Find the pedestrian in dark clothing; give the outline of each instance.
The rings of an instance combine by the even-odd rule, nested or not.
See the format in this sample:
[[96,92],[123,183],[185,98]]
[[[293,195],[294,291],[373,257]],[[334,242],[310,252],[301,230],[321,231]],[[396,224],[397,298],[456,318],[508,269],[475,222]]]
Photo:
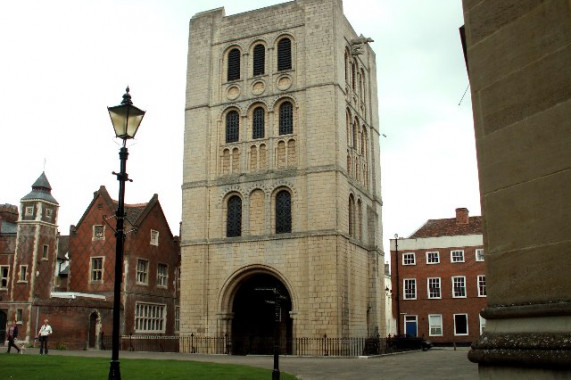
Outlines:
[[16,322],[14,322],[12,326],[8,329],[8,346],[7,353],[9,354],[11,350],[11,346],[17,349],[18,353],[20,353],[20,349],[15,343],[16,338],[17,340],[18,332],[18,327]]

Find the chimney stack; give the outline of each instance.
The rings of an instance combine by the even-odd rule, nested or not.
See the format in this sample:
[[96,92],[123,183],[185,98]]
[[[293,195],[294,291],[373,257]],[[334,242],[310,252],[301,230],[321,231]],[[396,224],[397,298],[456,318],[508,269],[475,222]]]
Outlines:
[[469,224],[469,212],[467,208],[456,208],[456,224]]

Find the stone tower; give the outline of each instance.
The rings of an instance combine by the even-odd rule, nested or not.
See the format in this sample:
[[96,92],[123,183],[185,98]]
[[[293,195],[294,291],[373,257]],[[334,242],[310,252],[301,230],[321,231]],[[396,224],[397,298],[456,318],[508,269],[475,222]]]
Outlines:
[[[264,343],[271,336],[274,317],[278,319],[283,349],[290,352],[295,349],[295,337],[366,337],[384,334],[383,268],[379,138],[375,55],[368,45],[371,40],[357,35],[345,17],[340,0],[297,0],[291,2],[230,16],[221,8],[197,14],[191,19],[188,58],[183,186],[181,312],[181,333],[212,336],[230,335],[234,352],[252,353],[268,351]],[[281,308],[277,310],[268,301],[274,302],[273,289],[280,293]]]
[[487,320],[485,332],[473,345],[468,357],[479,365],[480,379],[571,379],[571,230],[571,107],[571,72],[568,68],[571,60],[571,2],[554,0],[517,2],[484,0],[475,2],[464,0],[465,43],[472,96],[482,210],[484,221],[484,241],[486,256],[487,306],[480,314]]
[[37,326],[35,314],[39,310],[31,310],[35,300],[40,299],[49,299],[55,275],[58,238],[57,223],[59,204],[51,193],[52,188],[43,172],[32,186],[32,191],[20,200],[20,216],[17,226],[17,234],[16,249],[10,277],[12,292],[10,296],[12,304],[8,316],[10,320],[13,316],[24,323],[25,329],[29,334],[33,334]]

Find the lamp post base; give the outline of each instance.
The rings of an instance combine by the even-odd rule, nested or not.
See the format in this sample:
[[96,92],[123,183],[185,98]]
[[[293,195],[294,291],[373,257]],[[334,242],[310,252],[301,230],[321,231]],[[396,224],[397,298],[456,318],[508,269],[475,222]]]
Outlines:
[[112,360],[110,363],[110,367],[108,380],[121,380],[120,366],[120,362],[117,360]]

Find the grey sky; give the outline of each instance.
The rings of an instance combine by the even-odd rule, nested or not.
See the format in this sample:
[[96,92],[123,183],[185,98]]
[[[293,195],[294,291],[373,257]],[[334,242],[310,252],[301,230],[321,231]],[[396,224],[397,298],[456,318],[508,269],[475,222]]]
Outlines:
[[[0,2],[0,123],[2,127],[0,156],[3,184],[0,188],[0,203],[17,204],[44,169],[53,188],[53,194],[60,204],[60,232],[67,235],[70,225],[77,223],[100,185],[106,186],[112,197],[117,198],[118,184],[111,172],[118,169],[119,142],[115,140],[106,107],[119,104],[126,85],[130,86],[134,104],[147,111],[136,140],[129,143],[128,173],[134,182],[127,184],[126,203],[146,203],[156,192],[173,231],[177,235],[181,212],[182,162],[188,21],[197,12],[224,6],[228,15],[284,2],[264,0],[233,1],[159,0],[30,0]],[[469,94],[458,104],[468,84],[458,30],[463,23],[461,0],[352,0],[344,2],[345,13],[357,32],[375,40],[371,45],[377,56],[380,119],[381,142],[384,242],[394,234],[409,235],[429,218],[453,217],[455,207],[468,207],[472,215],[479,215],[480,211],[473,127]]]

